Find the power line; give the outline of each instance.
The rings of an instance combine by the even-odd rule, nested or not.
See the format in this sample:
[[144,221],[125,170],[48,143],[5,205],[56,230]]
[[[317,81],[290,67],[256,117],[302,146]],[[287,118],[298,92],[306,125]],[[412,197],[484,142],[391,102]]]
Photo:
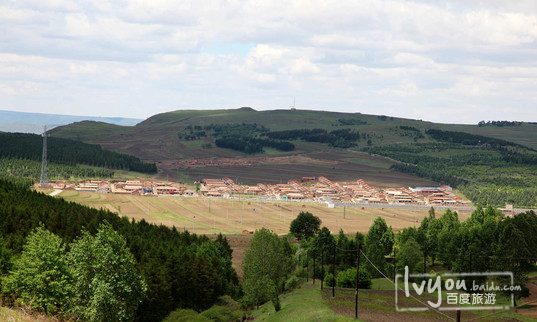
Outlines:
[[[386,276],[383,272],[379,270],[375,264],[368,258],[362,250],[360,250],[361,253],[372,266],[387,280],[391,283],[398,289],[402,291],[403,291],[403,289]],[[423,302],[417,298],[410,294],[408,295],[420,303],[431,310],[447,318],[455,321],[455,319],[429,305],[428,304]]]
[[[481,258],[502,259],[526,260],[530,260],[537,261],[537,257],[508,257],[504,256],[488,255],[476,255],[474,254],[472,255],[475,259],[477,257]],[[353,249],[349,250],[340,248],[336,246],[337,249],[344,252],[356,252],[357,250],[358,249]],[[454,253],[442,253],[446,255],[456,256],[460,256],[462,254],[458,253],[456,254]]]

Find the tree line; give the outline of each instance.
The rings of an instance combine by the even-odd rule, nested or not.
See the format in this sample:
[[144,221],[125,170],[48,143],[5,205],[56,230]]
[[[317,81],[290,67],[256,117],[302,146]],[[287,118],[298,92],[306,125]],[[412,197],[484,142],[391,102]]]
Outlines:
[[486,122],[484,120],[477,123],[479,127],[490,126],[502,127],[507,126],[519,126],[525,122],[515,121],[490,121],[490,120]]
[[212,131],[215,137],[246,137],[256,136],[263,133],[269,132],[270,130],[264,126],[256,123],[246,123],[242,123],[230,124],[231,123],[221,124],[212,124],[202,127],[206,131]]
[[[255,123],[249,124],[245,123],[239,124],[212,124],[205,126],[188,126],[183,131],[178,133],[179,139],[192,140],[208,136],[209,132],[215,139],[216,147],[227,148],[250,154],[262,153],[264,147],[270,147],[284,152],[293,151],[296,146],[288,140],[302,140],[310,142],[326,143],[333,147],[344,148],[348,148],[356,146],[358,140],[367,138],[367,134],[361,134],[356,130],[347,128],[328,131],[324,129],[303,129],[276,131],[270,131],[270,129]],[[365,124],[364,122],[358,119],[338,119],[340,126],[349,123],[350,125]]]
[[[41,226],[59,237],[63,245],[68,245],[86,236],[84,232],[92,236],[97,236],[101,225],[106,222],[125,239],[126,246],[136,261],[135,265],[148,289],[138,306],[132,308],[135,321],[160,321],[173,310],[179,307],[201,310],[211,307],[221,295],[227,294],[237,297],[240,293],[237,275],[232,267],[231,260],[232,251],[226,239],[220,235],[213,243],[208,237],[193,235],[188,232],[180,233],[177,229],[149,224],[143,220],[136,222],[108,211],[92,209],[75,203],[51,197],[0,178],[0,237],[1,241],[0,252],[0,276],[9,276],[12,271],[12,265],[22,254],[28,237],[36,228]],[[5,300],[24,298],[23,292],[11,288],[3,293]]]
[[429,135],[435,140],[455,143],[459,143],[465,145],[481,145],[488,144],[494,147],[514,146],[524,148],[528,148],[519,144],[500,139],[478,135],[462,132],[450,131],[446,131],[435,129],[429,129],[425,131],[427,135]]
[[365,135],[360,135],[360,133],[353,129],[343,129],[333,130],[329,132],[324,129],[314,128],[316,129],[306,129],[286,130],[270,132],[266,133],[266,136],[272,139],[287,140],[294,140],[299,139],[310,142],[328,143],[330,146],[342,148],[348,148],[356,145],[356,141],[360,140],[363,136],[365,139]]
[[359,125],[366,125],[367,123],[367,121],[355,118],[341,118],[336,121],[340,124],[336,124],[339,125],[346,126]]
[[[418,228],[408,227],[398,234],[399,256],[405,258],[398,268],[401,273],[404,268],[403,263],[410,263],[414,272],[422,272],[427,268],[426,264],[434,265],[440,263],[451,271],[460,273],[467,272],[510,271],[514,273],[514,285],[521,285],[522,289],[514,294],[517,298],[529,295],[529,291],[525,286],[529,272],[535,269],[535,263],[537,259],[537,251],[534,246],[537,241],[537,216],[532,210],[512,217],[506,217],[498,210],[490,206],[484,209],[479,205],[466,222],[460,222],[457,213],[448,210],[440,218],[436,218],[435,211],[431,209],[429,217],[425,217]],[[419,245],[418,253],[413,247],[414,254],[410,255],[410,248],[405,253],[404,249],[406,244]],[[419,265],[421,256],[424,266]]]
[[[499,207],[509,203],[519,207],[531,207],[537,205],[537,192],[534,187],[537,183],[537,177],[535,167],[531,160],[536,154],[531,150],[510,146],[499,146],[495,149],[482,146],[466,146],[456,143],[426,143],[422,144],[402,144],[370,147],[366,150],[370,153],[380,154],[403,162],[391,166],[398,171],[430,179],[436,182],[449,185],[462,191],[466,197],[476,203],[489,204]],[[524,162],[513,160],[516,153],[522,153],[528,159]]]
[[215,143],[217,147],[227,148],[250,154],[262,153],[264,147],[270,147],[285,152],[292,151],[295,149],[295,145],[286,141],[261,138],[269,129],[256,123],[248,124],[244,123],[238,124],[229,124],[213,124],[203,127],[209,131],[213,130],[213,134],[216,139]]
[[[133,156],[120,153],[103,150],[100,145],[89,144],[73,140],[51,137],[47,138],[47,154],[49,162],[74,166],[80,164],[108,168],[127,170],[146,173],[155,173],[157,169],[156,165],[142,162],[139,158]],[[37,161],[42,160],[43,140],[41,136],[33,134],[17,133],[0,133],[0,158],[12,158],[27,159]]]
[[[403,275],[406,265],[411,273],[428,273],[433,266],[439,265],[455,273],[507,271],[514,273],[514,285],[521,285],[521,290],[515,292],[516,298],[529,296],[529,290],[525,285],[530,271],[534,271],[537,260],[537,250],[534,246],[537,242],[537,216],[532,210],[512,217],[505,217],[501,211],[490,206],[485,209],[479,205],[467,221],[461,223],[457,213],[449,210],[437,217],[434,208],[430,209],[428,217],[424,217],[419,227],[409,227],[395,234],[382,218],[377,217],[365,236],[358,232],[354,239],[347,237],[341,230],[338,236],[332,236],[327,228],[320,229],[321,220],[310,213],[302,213],[291,223],[290,231],[299,241],[299,249],[297,253],[302,261],[301,267],[312,267],[316,262],[314,273],[317,278],[323,278],[328,285],[334,283],[342,287],[354,287],[356,279],[357,248],[361,245],[362,251],[375,266],[364,260],[360,267],[358,283],[366,289],[372,277],[393,276],[393,270]],[[330,266],[332,265],[334,246],[336,250],[336,277],[331,274]],[[486,277],[475,277],[476,283],[484,282]],[[324,257],[324,266],[319,265],[321,253]]]
[[[71,166],[54,163],[49,163],[48,166],[47,171],[49,179],[54,180],[67,180],[71,178],[113,178],[115,172],[104,169],[93,169],[88,167],[76,166]],[[34,181],[39,180],[41,173],[41,162],[27,159],[9,158],[0,158],[0,172],[2,177],[25,178],[30,178]]]
[[470,145],[489,146],[499,152],[505,161],[513,163],[522,164],[537,165],[537,154],[535,150],[519,144],[500,139],[471,134],[463,132],[445,131],[433,129],[430,129],[425,132],[436,140],[448,142],[459,143],[465,145]]
[[268,147],[276,149],[285,152],[292,151],[295,149],[295,145],[289,142],[269,139],[252,138],[242,137],[226,137],[214,140],[217,147],[233,149],[234,150],[250,154],[260,153],[264,151],[263,148]]

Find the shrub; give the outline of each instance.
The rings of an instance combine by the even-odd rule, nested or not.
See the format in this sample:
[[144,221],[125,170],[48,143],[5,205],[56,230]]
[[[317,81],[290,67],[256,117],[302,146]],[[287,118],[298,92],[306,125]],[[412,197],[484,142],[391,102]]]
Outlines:
[[173,311],[161,322],[210,322],[212,321],[205,317],[200,315],[195,311],[191,309],[179,309],[174,311]]
[[240,310],[240,304],[234,300],[231,296],[227,295],[224,295],[219,297],[217,302],[216,304],[220,305],[225,306],[233,310]]
[[200,313],[200,316],[204,317],[212,321],[217,322],[236,322],[241,321],[243,316],[242,311],[238,310],[234,310],[226,306],[219,305],[215,305],[207,310]]
[[225,295],[218,298],[217,304],[213,306],[207,310],[200,313],[200,316],[216,322],[232,322],[241,321],[243,318],[243,312],[240,307],[240,304],[227,295]]
[[334,282],[334,277],[332,273],[328,273],[325,275],[324,282],[327,285],[325,286],[331,287],[333,286],[335,281]]
[[285,290],[288,290],[295,289],[298,285],[300,281],[300,279],[296,276],[292,276],[286,281],[285,286]]
[[295,271],[294,275],[298,277],[302,277],[305,278],[306,276],[306,271],[305,267],[301,267],[299,268]]
[[[339,272],[336,277],[336,284],[338,287],[349,288],[354,288],[356,279],[356,268],[351,268],[344,271]],[[358,284],[358,288],[371,288],[371,278],[370,274],[366,271],[361,269],[359,273]]]

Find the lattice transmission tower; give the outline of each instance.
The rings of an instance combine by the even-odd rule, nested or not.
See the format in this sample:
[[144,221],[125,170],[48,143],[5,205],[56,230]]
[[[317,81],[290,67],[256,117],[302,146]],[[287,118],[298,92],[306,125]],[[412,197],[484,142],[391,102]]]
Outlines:
[[40,184],[41,187],[47,187],[49,186],[47,170],[47,135],[48,137],[47,128],[45,124],[44,129],[44,131],[42,135],[43,137],[43,145],[42,162],[42,166]]

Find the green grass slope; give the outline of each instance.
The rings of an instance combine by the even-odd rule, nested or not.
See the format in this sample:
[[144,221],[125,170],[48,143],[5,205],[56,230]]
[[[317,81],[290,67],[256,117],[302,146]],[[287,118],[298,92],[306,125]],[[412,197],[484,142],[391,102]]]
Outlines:
[[[264,126],[272,131],[321,128],[328,130],[347,128],[366,133],[374,145],[397,143],[411,143],[415,141],[411,131],[402,130],[400,126],[414,127],[423,133],[425,129],[434,128],[453,131],[461,131],[498,138],[537,148],[537,142],[533,139],[537,134],[537,125],[525,123],[519,126],[509,126],[505,127],[430,123],[419,120],[361,114],[303,110],[280,110],[258,111],[247,108],[221,110],[181,110],[158,114],[151,117],[135,126],[120,126],[99,122],[78,122],[51,130],[52,136],[102,144],[104,148],[125,152],[147,160],[191,158],[248,156],[243,153],[222,148],[205,149],[202,145],[215,142],[209,137],[191,141],[180,140],[176,134],[189,126],[206,126],[212,124],[256,124]],[[269,150],[270,154],[282,155],[296,153],[304,153],[328,149],[326,144],[299,141],[295,143],[297,150],[285,153]],[[428,142],[435,141],[426,136],[418,142]],[[362,147],[366,145],[366,139],[357,144]],[[340,122],[340,120],[347,121],[348,125]],[[355,121],[367,122],[361,125]]]
[[280,296],[281,308],[280,312],[275,312],[274,307],[271,302],[266,303],[253,313],[256,321],[277,322],[328,322],[361,321],[357,319],[349,318],[336,314],[323,302],[320,291],[319,286],[308,283],[302,286],[302,288],[293,291]]
[[[119,151],[131,154],[147,160],[218,157],[249,157],[244,153],[222,148],[203,149],[203,144],[214,143],[214,139],[208,138],[190,141],[180,140],[176,134],[189,126],[206,126],[212,124],[254,124],[262,125],[273,131],[309,128],[321,128],[329,130],[341,129],[338,119],[352,119],[366,121],[366,125],[344,126],[369,133],[373,141],[398,142],[400,136],[396,133],[391,133],[388,129],[398,124],[409,123],[399,119],[386,118],[383,122],[376,116],[364,115],[357,113],[343,113],[300,110],[287,110],[259,111],[246,108],[226,110],[182,110],[159,114],[153,116],[133,127],[123,127],[94,122],[80,122],[57,128],[51,131],[51,136],[73,139],[91,143],[98,143],[107,149]],[[297,150],[286,153],[268,150],[271,155],[279,155],[303,153],[328,149],[326,144],[299,141],[295,143]]]

